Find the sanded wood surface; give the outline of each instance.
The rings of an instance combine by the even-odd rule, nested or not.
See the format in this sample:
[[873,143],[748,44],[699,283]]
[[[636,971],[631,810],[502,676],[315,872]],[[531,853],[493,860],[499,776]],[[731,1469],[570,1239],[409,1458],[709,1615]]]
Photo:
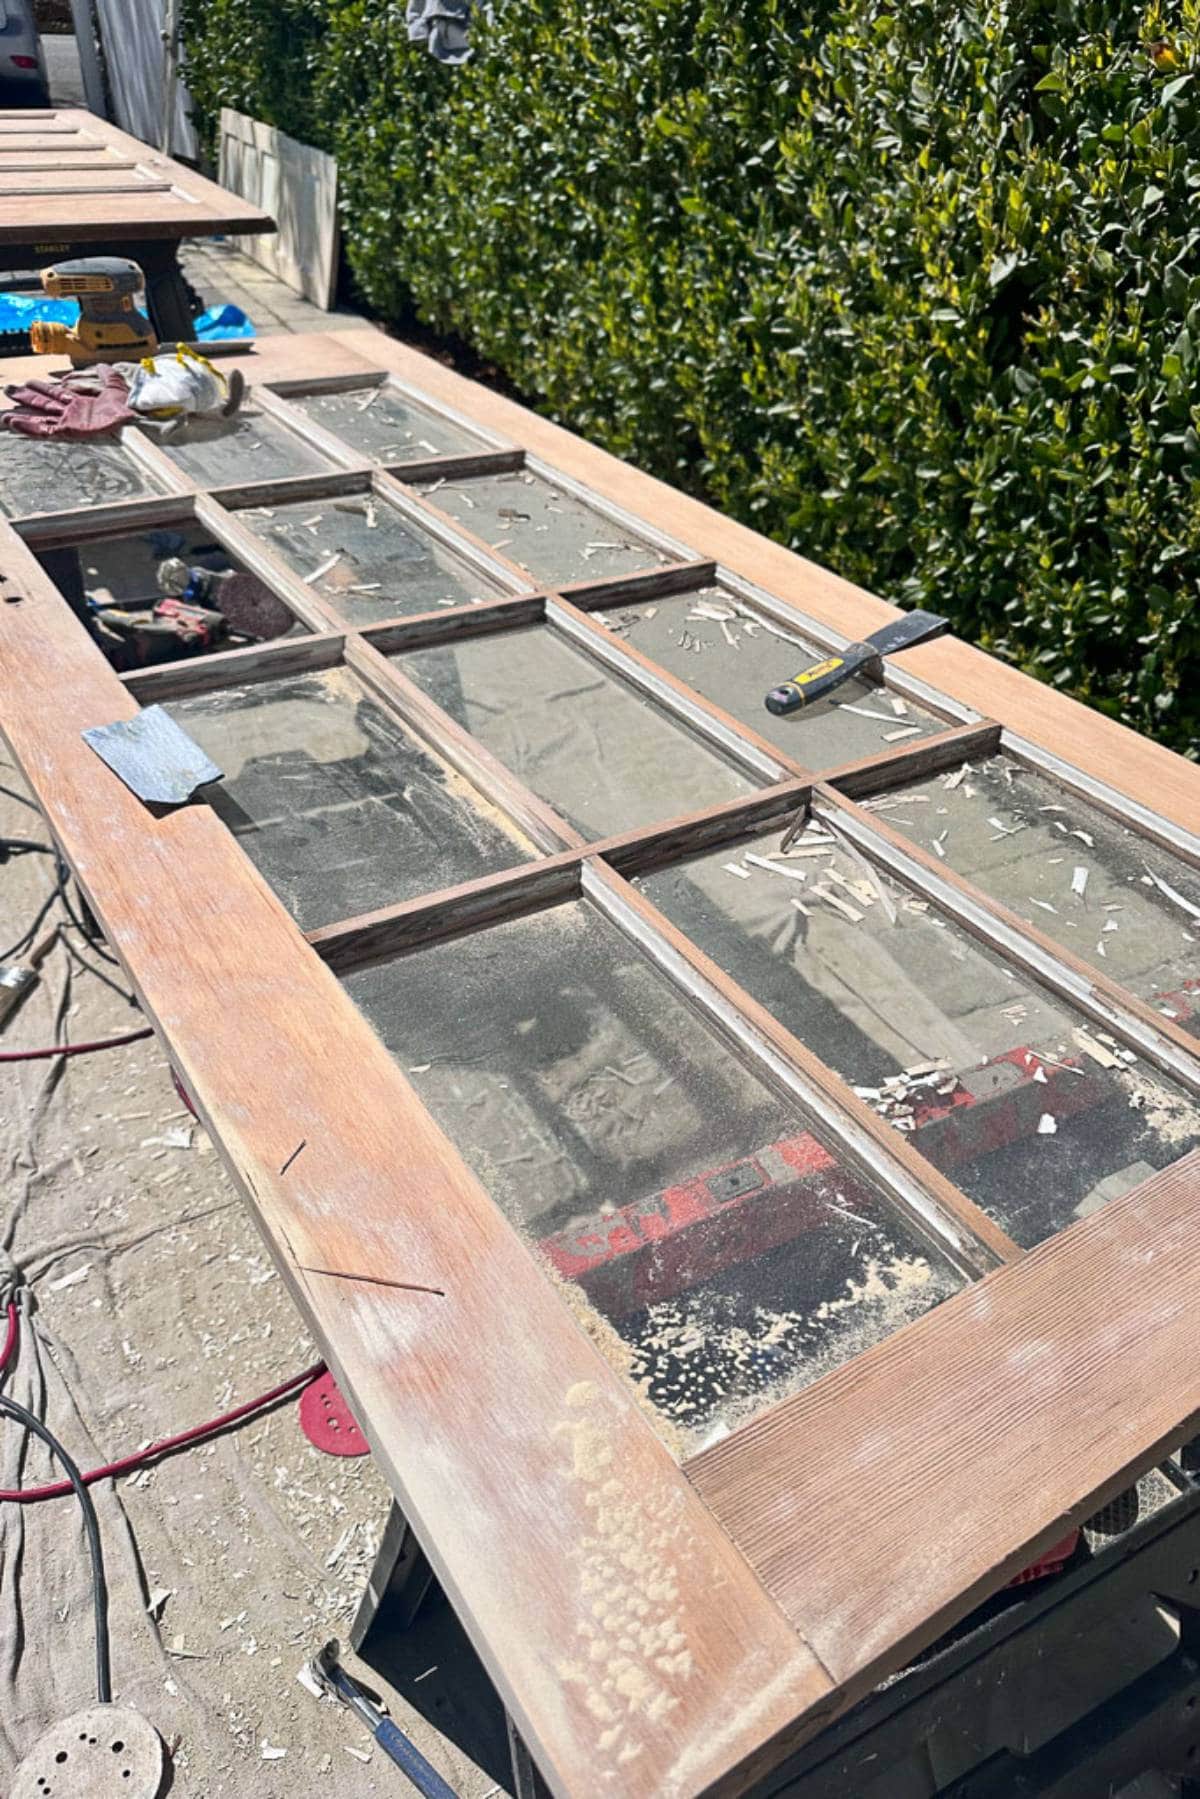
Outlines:
[[155,819],[80,738],[81,729],[133,715],[136,704],[26,551],[5,534],[0,559],[19,599],[0,614],[4,731],[92,905],[357,1413],[375,1454],[555,1793],[688,1796],[718,1784],[806,1713],[811,1727],[829,1705],[832,1684],[673,1462],[625,1384],[594,1348],[508,1223],[420,1104],[405,1077],[214,814],[198,805]]
[[697,1487],[831,1671],[858,1691],[950,1624],[1155,1462],[1200,1422],[1200,1361],[1195,1352],[1196,1295],[1200,1288],[1200,1155],[1198,1151],[1026,1255],[1020,1262],[966,1290],[687,1464]]
[[[688,546],[696,556],[708,557],[791,602],[805,614],[849,638],[861,638],[897,616],[896,607],[703,505],[489,389],[479,387],[413,348],[369,332],[337,333],[347,348],[472,415]],[[904,653],[905,670],[1118,787],[1144,793],[1152,805],[1177,822],[1193,828],[1200,813],[1200,768],[948,634]]]
[[0,111],[0,244],[18,244],[62,238],[74,244],[123,236],[138,239],[206,236],[235,230],[247,234],[275,230],[271,216],[86,111],[66,109],[34,116],[15,111]]
[[[264,340],[227,360],[255,381],[369,383],[386,368],[492,438],[503,438],[677,545],[691,565],[546,592],[479,538],[465,558],[520,597],[353,630],[237,518],[205,493],[121,503],[91,516],[103,536],[192,512],[318,634],[118,679],[8,525],[0,522],[0,622],[0,724],[352,1403],[387,1477],[555,1794],[663,1797],[735,1794],[1160,1454],[1195,1428],[1200,1392],[1191,1341],[1199,1248],[1200,1154],[1026,1254],[621,876],[806,810],[810,777],[780,781],[778,752],[599,631],[590,608],[694,585],[699,571],[770,594],[801,635],[859,637],[894,615],[883,603],[377,332]],[[631,1387],[599,1351],[338,984],[333,971],[578,894],[627,934],[738,1054],[808,1106],[825,1129],[966,1272],[1009,1264],[791,1399],[763,1413],[679,1470]],[[541,860],[301,934],[220,820],[201,804],[154,819],[79,739],[83,727],[129,716],[146,699],[341,662],[548,852]],[[380,647],[448,637],[543,614],[700,734],[733,735],[776,774],[773,787],[589,844],[431,700]],[[845,800],[991,749],[1002,725],[1182,825],[1200,817],[1200,771],[962,644],[942,638],[904,661],[949,719],[977,710],[993,719],[839,766],[818,802],[875,833],[877,854],[898,856],[887,822]],[[444,544],[469,536],[435,504],[342,445],[334,484],[370,487]],[[60,516],[32,526],[40,545],[89,536]],[[999,946],[1013,964],[1050,952],[1017,920],[1025,949]],[[902,846],[936,904],[938,870]],[[8,379],[55,366],[41,359],[10,364]],[[1177,1034],[1155,1026],[1163,1053],[1182,1054]],[[976,934],[1010,929],[991,907]],[[1125,1029],[1146,1032],[1145,1008],[1127,1010]],[[57,114],[43,136],[53,146],[69,134]],[[954,905],[975,905],[965,882],[955,882]],[[1083,978],[1062,960],[1051,984]]]

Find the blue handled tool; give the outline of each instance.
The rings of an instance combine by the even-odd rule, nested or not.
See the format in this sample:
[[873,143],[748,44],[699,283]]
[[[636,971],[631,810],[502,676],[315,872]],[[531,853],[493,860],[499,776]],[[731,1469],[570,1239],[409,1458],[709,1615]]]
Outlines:
[[406,1774],[414,1787],[427,1799],[458,1799],[454,1792],[408,1738],[341,1666],[338,1660],[340,1646],[337,1639],[330,1639],[309,1665],[309,1672],[319,1688],[350,1708],[366,1726],[380,1747]]
[[767,694],[764,701],[767,710],[778,715],[784,715],[825,697],[855,675],[865,675],[869,678],[881,679],[883,657],[939,635],[948,628],[948,619],[920,610],[914,610],[906,613],[860,642],[849,644],[843,651],[815,663]]

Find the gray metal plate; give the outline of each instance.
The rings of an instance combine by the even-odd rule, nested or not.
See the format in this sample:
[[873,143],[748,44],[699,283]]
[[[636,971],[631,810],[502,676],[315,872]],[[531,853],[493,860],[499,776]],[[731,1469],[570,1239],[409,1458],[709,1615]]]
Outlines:
[[138,1713],[124,1706],[97,1705],[59,1722],[46,1732],[17,1770],[9,1799],[156,1799],[162,1786],[167,1762],[164,1745],[156,1730]]

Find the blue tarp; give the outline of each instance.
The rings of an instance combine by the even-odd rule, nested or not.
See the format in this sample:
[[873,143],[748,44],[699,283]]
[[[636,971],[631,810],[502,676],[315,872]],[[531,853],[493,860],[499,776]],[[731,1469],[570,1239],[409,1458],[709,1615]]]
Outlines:
[[[47,297],[0,293],[0,332],[27,332],[33,321],[57,322],[70,327],[78,321],[79,304],[72,300],[58,300]],[[255,336],[255,326],[241,309],[230,304],[207,308],[194,322],[196,340],[214,340],[232,338],[250,338]]]

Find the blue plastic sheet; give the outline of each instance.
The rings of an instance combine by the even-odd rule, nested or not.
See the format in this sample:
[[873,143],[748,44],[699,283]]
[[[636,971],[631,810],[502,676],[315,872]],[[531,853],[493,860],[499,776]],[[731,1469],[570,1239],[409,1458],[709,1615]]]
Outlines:
[[209,308],[194,321],[196,340],[209,340],[235,338],[249,338],[255,336],[255,326],[243,311],[234,304],[226,304]]
[[[79,308],[77,301],[37,296],[0,293],[0,332],[27,332],[34,321],[57,322],[69,327],[78,322]],[[207,308],[193,323],[196,340],[213,340],[233,338],[251,338],[256,335],[255,326],[242,309],[231,303]]]
[[70,327],[77,322],[79,315],[79,304],[73,300],[52,299],[48,297],[0,293],[0,332],[27,332],[33,321],[56,322]]

